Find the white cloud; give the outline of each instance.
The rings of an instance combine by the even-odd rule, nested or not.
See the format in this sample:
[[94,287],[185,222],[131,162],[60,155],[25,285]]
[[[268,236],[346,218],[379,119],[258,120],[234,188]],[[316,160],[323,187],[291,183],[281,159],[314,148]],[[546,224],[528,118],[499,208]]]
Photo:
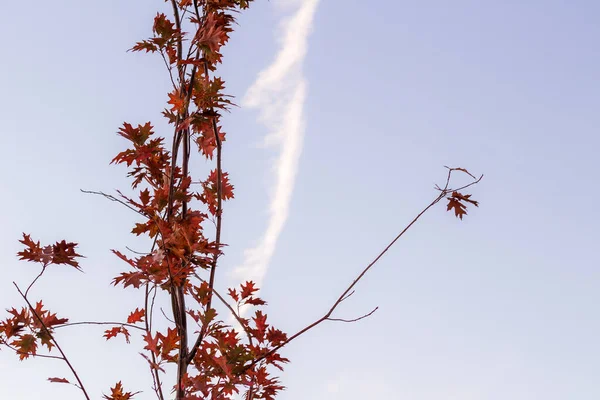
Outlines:
[[[271,65],[260,72],[256,80],[248,90],[243,100],[243,106],[259,109],[259,119],[269,130],[264,139],[264,143],[277,149],[279,154],[273,166],[272,190],[270,194],[269,215],[267,226],[260,240],[256,246],[245,250],[243,263],[233,271],[236,277],[246,280],[252,280],[260,286],[265,275],[279,238],[288,216],[299,160],[301,154],[305,127],[303,109],[306,96],[307,84],[302,72],[302,65],[307,53],[308,40],[312,27],[315,13],[319,0],[303,0],[297,7],[292,15],[284,20],[280,28],[281,32],[280,49]],[[285,5],[296,4],[288,1]]]

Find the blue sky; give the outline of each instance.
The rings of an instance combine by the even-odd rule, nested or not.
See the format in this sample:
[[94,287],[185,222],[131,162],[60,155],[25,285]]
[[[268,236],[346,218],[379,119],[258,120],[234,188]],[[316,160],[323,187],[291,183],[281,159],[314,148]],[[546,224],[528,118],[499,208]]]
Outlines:
[[[461,166],[486,177],[472,194],[482,205],[459,222],[441,205],[425,216],[361,283],[337,316],[350,318],[380,306],[374,316],[354,324],[328,323],[288,346],[286,354],[292,361],[282,378],[288,387],[280,400],[381,398],[421,400],[456,399],[597,399],[600,395],[597,373],[600,369],[599,271],[596,251],[600,216],[595,203],[600,191],[596,186],[600,92],[600,58],[597,51],[599,3],[591,1],[464,1],[378,2],[378,6],[357,2],[259,1],[240,17],[220,73],[242,106],[224,119],[228,138],[224,163],[236,187],[236,199],[227,205],[225,226],[226,254],[220,288],[234,282],[241,267],[248,266],[248,250],[259,248],[273,218],[272,204],[281,173],[281,154],[293,139],[296,143],[289,200],[278,210],[289,211],[271,251],[261,251],[260,276],[271,320],[291,333],[320,316],[359,272],[436,194],[432,186],[445,178],[444,165]],[[148,36],[152,18],[163,2],[109,0],[101,3],[61,1],[31,2],[26,12],[13,1],[0,4],[0,14],[9,16],[0,27],[6,41],[0,71],[0,126],[4,147],[3,209],[0,298],[2,308],[20,304],[11,282],[27,283],[37,272],[34,267],[15,260],[23,230],[46,243],[63,238],[80,243],[85,274],[57,268],[33,291],[54,311],[80,321],[90,312],[99,320],[119,320],[139,304],[135,293],[108,286],[111,278],[126,267],[107,250],[147,245],[128,234],[136,216],[107,201],[79,193],[79,188],[108,191],[129,186],[123,169],[107,164],[125,144],[114,134],[121,123],[152,121],[159,130],[167,128],[160,116],[169,86],[160,58],[125,52],[134,42]],[[96,398],[119,378],[133,390],[148,388],[147,368],[135,348],[102,339],[102,329],[74,328],[61,334],[61,341]],[[5,398],[80,398],[77,390],[44,381],[48,376],[68,376],[65,367],[50,360],[20,361],[4,349],[0,354],[0,387]],[[301,50],[306,34],[306,53],[291,51],[292,62],[279,81],[260,81],[260,74],[277,60],[281,48]],[[289,23],[311,3],[315,16],[291,31]],[[298,111],[273,120],[260,113],[275,107]],[[298,104],[292,96],[300,87],[306,91]],[[286,29],[297,36],[286,47]],[[139,399],[152,398],[148,390]]]

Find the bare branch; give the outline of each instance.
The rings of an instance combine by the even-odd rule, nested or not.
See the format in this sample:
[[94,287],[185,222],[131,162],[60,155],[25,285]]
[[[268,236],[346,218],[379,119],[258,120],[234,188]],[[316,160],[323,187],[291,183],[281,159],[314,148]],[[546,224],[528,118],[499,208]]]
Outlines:
[[55,326],[54,329],[58,328],[69,327],[67,326],[86,325],[111,325],[122,326],[130,328],[132,328],[144,331],[146,330],[144,328],[127,323],[117,322],[107,322],[85,321],[80,321],[82,322],[67,323]]
[[361,320],[370,316],[375,312],[377,311],[379,307],[375,307],[372,311],[357,318],[351,319],[330,318],[327,318],[328,321],[332,321],[347,322],[347,323],[354,322]]
[[[388,251],[426,212],[444,198],[447,193],[452,172],[457,169],[448,168],[448,174],[445,185],[438,196],[428,205],[407,225],[401,231],[363,270],[346,289],[333,304],[324,316],[315,321],[288,338],[288,340],[270,350],[270,351],[257,358],[248,364],[246,369],[249,368],[273,354],[296,338],[302,335],[323,322],[327,320],[331,320],[331,316],[333,313],[342,302],[354,293],[353,289],[356,285],[365,275]],[[477,183],[482,179],[483,175],[480,178],[461,188],[465,188],[471,186]],[[357,320],[364,318],[374,313],[377,308],[370,313],[358,318]]]
[[29,291],[36,282],[43,274],[44,273],[47,266],[48,265],[44,264],[41,271],[36,277],[30,284],[27,288],[25,292],[25,296],[27,296]]

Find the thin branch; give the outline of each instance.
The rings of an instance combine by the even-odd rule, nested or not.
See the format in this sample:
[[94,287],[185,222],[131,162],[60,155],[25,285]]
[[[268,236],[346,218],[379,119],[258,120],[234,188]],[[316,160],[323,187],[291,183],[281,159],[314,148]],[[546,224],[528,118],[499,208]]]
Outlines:
[[375,307],[372,311],[357,318],[351,319],[331,318],[327,318],[328,321],[333,321],[346,322],[350,323],[351,322],[356,322],[363,319],[368,317],[372,315],[373,313],[377,311],[379,307]]
[[64,361],[64,358],[57,356],[48,355],[40,354],[35,353],[37,354],[22,351],[14,347],[5,341],[1,339],[0,340],[0,344],[3,345],[19,354],[27,355],[33,357],[38,357],[42,358],[55,359],[59,360]]
[[[144,321],[145,325],[145,330],[148,335],[151,335],[151,314],[150,319],[148,314],[152,312],[152,308],[149,309],[149,282],[146,282],[144,307],[145,315]],[[164,400],[164,395],[162,391],[162,385],[160,380],[160,376],[157,370],[150,365],[151,374],[153,378],[155,392],[159,400]],[[153,365],[157,365],[156,361],[156,357],[153,351],[150,351],[152,359]],[[152,302],[152,306],[154,302],[154,298]],[[156,287],[154,285],[154,290]]]
[[70,326],[83,325],[115,325],[122,326],[130,328],[133,328],[144,331],[146,330],[144,328],[127,323],[115,322],[107,322],[85,321],[80,321],[82,322],[67,323],[55,326],[54,328],[61,328]]
[[59,352],[61,353],[63,359],[70,369],[79,384],[79,386],[87,400],[91,400],[79,376],[55,338],[54,336],[46,326],[42,319],[37,313],[27,298],[22,292],[18,286],[14,281],[13,283],[19,293],[24,299],[33,315],[34,315],[49,336]]
[[119,199],[112,195],[97,191],[92,191],[81,189],[79,190],[82,192],[88,194],[100,195],[112,201],[117,202],[125,206],[138,214],[139,214],[147,218],[148,218],[148,216],[133,207],[120,199]]
[[[294,334],[281,344],[276,346],[266,353],[249,363],[244,370],[246,370],[261,361],[270,356],[280,349],[288,344],[293,340],[325,321],[330,320],[333,313],[341,303],[343,301],[348,298],[356,285],[365,275],[388,251],[426,212],[444,198],[448,191],[451,174],[455,169],[449,168],[447,180],[445,185],[440,194],[413,219],[373,260],[370,264],[369,263],[332,305],[325,315]],[[462,188],[471,186],[477,183],[482,179],[483,175],[480,178]],[[375,312],[375,309],[372,312],[358,319],[361,319]]]
[[165,318],[168,321],[174,324],[176,324],[176,322],[168,317],[165,313],[162,307],[160,307],[160,310],[162,314]]
[[25,296],[27,296],[29,291],[36,282],[42,275],[44,273],[47,266],[48,265],[44,264],[41,271],[36,277],[30,284],[27,288],[25,292]]
[[353,291],[351,292],[342,298],[340,302],[342,302],[352,296],[355,292],[355,290],[351,290]]

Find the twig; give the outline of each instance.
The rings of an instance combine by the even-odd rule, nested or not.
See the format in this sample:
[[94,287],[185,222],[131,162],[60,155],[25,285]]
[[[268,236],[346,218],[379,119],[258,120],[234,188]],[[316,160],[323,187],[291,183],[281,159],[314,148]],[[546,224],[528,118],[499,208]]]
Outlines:
[[50,337],[57,349],[61,354],[63,359],[70,369],[79,384],[79,386],[87,400],[91,400],[79,376],[55,338],[54,336],[46,326],[41,318],[37,313],[27,298],[22,292],[18,286],[14,281],[13,283],[19,293],[23,298],[27,304],[29,308],[32,313],[40,323],[46,332]]
[[27,288],[25,292],[25,296],[27,296],[29,291],[36,282],[42,275],[44,273],[47,266],[48,265],[44,264],[41,271],[36,277],[30,284]]
[[0,340],[0,344],[1,344],[16,352],[17,354],[21,354],[28,355],[34,357],[46,358],[51,359],[55,359],[64,361],[65,360],[61,357],[49,355],[40,354],[36,354],[22,351],[14,347],[5,341],[1,339]]
[[[145,317],[144,321],[145,325],[145,330],[148,335],[151,335],[151,324],[152,312],[154,301],[153,297],[152,303],[152,307],[149,308],[149,283],[147,281],[145,291],[145,298],[144,305]],[[155,392],[159,400],[164,400],[164,395],[162,391],[162,385],[160,380],[160,376],[157,369],[153,368],[151,364],[150,366],[151,374],[153,378]],[[150,351],[151,356],[153,364],[157,366],[156,357],[153,351]],[[150,313],[150,318],[149,315],[149,311]],[[156,294],[156,290],[154,294]]]
[[372,311],[357,318],[351,319],[332,318],[328,318],[326,319],[330,321],[349,322],[355,322],[361,320],[370,316],[375,312],[377,311],[379,307],[375,307]]
[[59,328],[78,325],[113,325],[124,326],[130,328],[134,328],[140,330],[145,331],[145,329],[141,327],[126,323],[116,322],[106,322],[86,321],[80,321],[82,322],[67,323],[55,326],[54,329]]
[[97,191],[92,191],[81,189],[79,190],[82,192],[88,194],[100,195],[112,201],[117,202],[125,206],[138,214],[139,214],[147,218],[148,216],[143,213],[120,199],[119,199],[112,195]]
[[[440,194],[413,219],[375,258],[371,263],[366,266],[363,270],[346,289],[333,304],[324,316],[315,321],[288,338],[287,340],[251,362],[243,369],[246,370],[261,361],[270,356],[296,338],[302,335],[323,322],[330,319],[332,314],[342,302],[346,299],[353,293],[353,289],[356,285],[364,276],[388,251],[426,212],[444,198],[449,191],[449,184],[452,172],[456,170],[461,170],[463,169],[449,168],[448,174],[444,188],[440,189]],[[480,178],[456,190],[460,190],[478,183],[483,178],[483,174]],[[357,319],[361,319],[372,314],[377,308],[370,313]]]

